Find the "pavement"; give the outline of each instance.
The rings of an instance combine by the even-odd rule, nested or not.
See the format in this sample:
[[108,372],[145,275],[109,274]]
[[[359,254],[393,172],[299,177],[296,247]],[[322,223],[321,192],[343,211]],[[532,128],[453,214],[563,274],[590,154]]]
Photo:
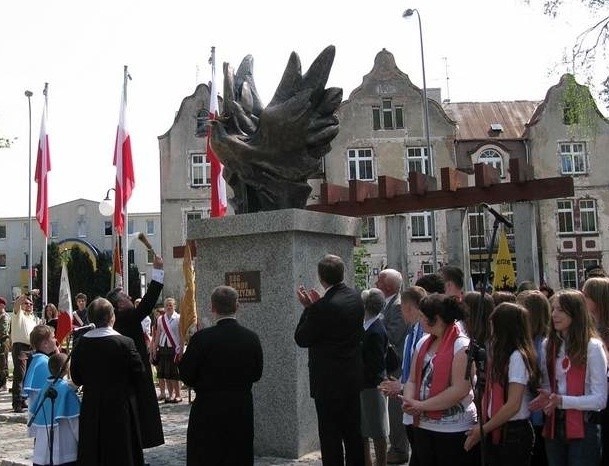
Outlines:
[[[159,404],[165,437],[165,445],[149,449],[144,451],[145,459],[151,466],[186,466],[186,432],[190,408],[188,401],[188,393],[185,389],[182,394],[183,402],[179,404]],[[13,412],[11,404],[11,396],[8,391],[0,392],[0,466],[31,466],[32,462],[33,439],[27,437],[27,413],[18,414]],[[322,466],[320,452],[314,452],[298,459],[286,459],[270,457],[263,457],[255,458],[254,466]]]

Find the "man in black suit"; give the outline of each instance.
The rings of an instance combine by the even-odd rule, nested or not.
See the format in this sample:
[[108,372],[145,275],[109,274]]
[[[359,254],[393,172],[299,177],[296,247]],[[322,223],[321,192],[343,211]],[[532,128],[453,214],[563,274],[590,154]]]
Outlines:
[[299,347],[308,348],[309,354],[309,372],[311,396],[315,402],[323,466],[337,466],[346,464],[350,466],[364,466],[364,450],[360,427],[360,392],[362,385],[362,365],[361,342],[363,334],[364,308],[360,294],[343,283],[344,275],[344,263],[340,257],[333,255],[327,255],[318,263],[318,277],[326,292],[322,298],[316,290],[307,291],[302,285],[297,291],[297,296],[301,304],[305,307],[295,332],[295,340]]
[[147,346],[144,336],[141,323],[152,311],[157,302],[163,287],[164,278],[163,261],[160,256],[155,256],[151,276],[151,281],[148,286],[147,291],[136,308],[128,294],[124,292],[122,288],[117,288],[109,292],[106,297],[114,307],[115,317],[114,330],[123,335],[129,337],[133,340],[144,365],[144,371],[137,381],[136,390],[136,395],[139,407],[138,412],[143,448],[150,448],[164,444],[162,424]]
[[211,294],[211,310],[215,325],[201,330],[193,335],[179,364],[180,379],[195,390],[196,396],[191,408],[187,432],[187,466],[210,465],[254,465],[253,442],[254,435],[252,385],[261,378],[263,367],[263,355],[259,338],[256,333],[238,324],[235,317],[238,306],[238,293],[230,286],[218,286]]

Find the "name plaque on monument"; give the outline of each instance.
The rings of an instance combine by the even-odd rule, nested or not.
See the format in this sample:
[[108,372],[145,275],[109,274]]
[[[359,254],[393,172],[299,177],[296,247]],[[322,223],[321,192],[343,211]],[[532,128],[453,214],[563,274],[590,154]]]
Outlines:
[[261,302],[260,284],[260,271],[247,271],[243,272],[229,272],[225,273],[225,284],[234,288],[238,293],[240,303],[244,303]]

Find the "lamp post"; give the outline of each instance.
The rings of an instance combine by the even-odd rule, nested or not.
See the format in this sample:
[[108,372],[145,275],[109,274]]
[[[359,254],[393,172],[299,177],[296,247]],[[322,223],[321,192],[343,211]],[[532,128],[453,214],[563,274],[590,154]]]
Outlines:
[[28,139],[28,171],[29,175],[28,180],[28,265],[28,292],[32,292],[32,259],[33,249],[32,226],[32,141],[31,143],[32,135],[31,101],[33,93],[26,89],[25,94],[28,101],[29,138]]
[[[426,80],[424,53],[423,39],[421,19],[419,11],[416,9],[406,9],[402,15],[405,19],[416,13],[418,21],[420,41],[421,61],[422,67],[423,89],[423,97],[424,119],[427,157],[429,158],[430,176],[435,176],[434,162],[432,158],[430,136],[429,111]],[[432,209],[430,219],[430,232],[432,240],[432,254],[433,272],[437,271],[438,262],[437,259],[437,245],[436,232],[435,211]]]
[[[121,255],[120,250],[120,243],[117,239],[116,232],[114,228],[114,221],[112,220],[112,259],[112,269],[111,286],[113,289],[116,285],[117,271],[117,256],[118,258],[118,265],[120,265],[120,259]],[[106,217],[112,217],[115,210],[115,205],[114,201],[110,199],[110,192],[114,191],[116,196],[116,188],[109,188],[103,200],[99,203],[98,207],[100,214]],[[119,248],[118,255],[117,254],[116,248]]]
[[107,217],[113,215],[115,207],[114,202],[110,198],[110,191],[116,191],[115,188],[109,188],[104,199],[100,202],[98,207],[100,214]]

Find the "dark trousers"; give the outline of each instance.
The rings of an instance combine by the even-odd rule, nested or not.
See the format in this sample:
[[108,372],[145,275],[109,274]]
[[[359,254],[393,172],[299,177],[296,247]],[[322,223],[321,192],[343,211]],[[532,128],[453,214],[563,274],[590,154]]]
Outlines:
[[0,339],[0,387],[5,386],[7,381],[9,372],[8,365],[8,355],[10,351],[8,337],[4,339],[5,340]]
[[27,366],[27,361],[28,353],[31,349],[30,345],[19,343],[13,343],[12,348],[13,372],[12,395],[12,403],[14,409],[21,407],[23,401],[22,390],[22,385]]
[[318,427],[323,466],[364,466],[364,450],[360,427],[360,400],[359,391],[351,394],[346,394],[342,397],[329,399],[321,397],[315,398],[315,403],[318,420]]
[[408,455],[408,439],[404,428],[403,419],[404,413],[402,409],[402,402],[400,398],[394,397],[389,397],[388,402],[388,411],[390,427],[389,440],[391,445],[389,451],[391,451],[403,455]]
[[548,466],[547,453],[546,455],[545,444],[544,439],[542,435],[543,427],[542,425],[538,426],[534,424],[533,429],[535,435],[531,462],[531,466]]
[[529,466],[531,462],[534,440],[534,433],[533,428],[529,420],[511,421],[502,426],[502,437],[500,443],[496,445],[492,444],[491,436],[487,436],[488,456],[488,464],[495,466]]
[[463,448],[466,436],[464,432],[454,432],[449,433],[437,432],[415,427],[414,430],[414,443],[417,453],[420,466],[470,466],[479,464],[479,448],[476,447],[468,452]]
[[407,466],[421,466],[419,461],[414,439],[414,429],[415,429],[413,425],[405,425],[405,429],[411,451],[410,454],[410,460]]
[[609,466],[609,406],[600,412],[601,434],[601,443],[602,447],[601,452],[601,466]]

